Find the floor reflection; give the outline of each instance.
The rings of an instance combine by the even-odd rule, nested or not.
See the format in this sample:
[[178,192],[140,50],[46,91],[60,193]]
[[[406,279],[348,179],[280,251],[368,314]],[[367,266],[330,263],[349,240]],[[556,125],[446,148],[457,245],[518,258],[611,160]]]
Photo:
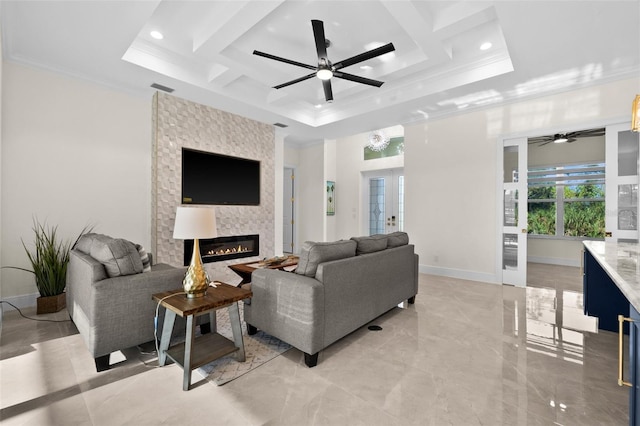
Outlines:
[[[597,318],[584,315],[584,301],[581,277],[577,268],[557,267],[550,265],[528,264],[527,288],[505,287],[503,291],[503,334],[505,338],[503,349],[504,359],[515,364],[516,371],[526,375],[528,380],[522,380],[521,376],[509,374],[509,381],[520,390],[517,397],[518,410],[530,411],[535,404],[535,411],[554,419],[556,424],[574,424],[576,414],[582,412],[590,403],[591,391],[611,397],[611,401],[617,405],[625,403],[624,390],[617,388],[615,374],[616,367],[615,348],[617,334],[605,331],[599,331]],[[598,381],[593,376],[594,369],[607,370],[606,376]]]

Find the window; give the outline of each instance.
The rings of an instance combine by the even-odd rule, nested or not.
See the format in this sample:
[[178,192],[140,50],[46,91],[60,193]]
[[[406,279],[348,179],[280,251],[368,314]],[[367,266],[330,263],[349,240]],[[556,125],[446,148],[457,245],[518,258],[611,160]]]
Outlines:
[[604,238],[605,226],[605,163],[586,163],[584,164],[562,165],[533,168],[529,170],[528,179],[528,233],[532,235],[544,235],[562,237]]

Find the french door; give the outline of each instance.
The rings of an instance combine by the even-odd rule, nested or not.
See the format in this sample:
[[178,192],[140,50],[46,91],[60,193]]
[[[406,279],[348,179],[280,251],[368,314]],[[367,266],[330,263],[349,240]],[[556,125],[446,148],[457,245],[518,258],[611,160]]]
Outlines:
[[527,203],[528,191],[527,182],[528,176],[527,169],[528,153],[527,138],[516,138],[503,141],[503,145],[499,151],[499,164],[503,165],[499,185],[500,191],[499,202],[500,222],[501,237],[499,241],[499,259],[501,260],[502,280],[503,284],[509,284],[520,287],[526,287],[527,261]]
[[363,207],[362,211],[366,212],[364,216],[363,232],[368,235],[383,234],[404,230],[404,180],[403,169],[390,169],[367,172],[363,173]]

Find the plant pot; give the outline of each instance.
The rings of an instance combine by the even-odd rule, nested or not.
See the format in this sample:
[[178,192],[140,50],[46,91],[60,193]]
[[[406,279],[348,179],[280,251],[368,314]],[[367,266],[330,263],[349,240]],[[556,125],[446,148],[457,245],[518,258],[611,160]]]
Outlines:
[[37,314],[55,313],[61,310],[66,307],[66,293],[62,293],[54,296],[42,296],[37,298]]

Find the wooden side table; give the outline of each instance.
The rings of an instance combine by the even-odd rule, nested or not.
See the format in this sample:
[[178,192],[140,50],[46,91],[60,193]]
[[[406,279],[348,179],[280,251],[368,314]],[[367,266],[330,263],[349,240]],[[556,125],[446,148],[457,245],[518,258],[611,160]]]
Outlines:
[[283,270],[288,267],[295,266],[298,264],[299,256],[290,256],[289,258],[280,263],[267,265],[262,261],[255,261],[243,263],[229,265],[227,266],[243,279],[238,285],[239,288],[243,284],[250,283],[252,272],[258,269],[264,268],[271,269],[278,269]]
[[[239,314],[238,301],[252,297],[252,291],[221,283],[215,288],[209,287],[204,297],[188,299],[181,289],[154,294],[152,298],[166,309],[158,356],[160,367],[165,365],[167,356],[183,368],[183,391],[189,390],[191,385],[191,371],[230,353],[237,352],[236,359],[241,362],[245,362],[245,356],[241,325]],[[216,332],[215,311],[228,306],[229,317],[233,334],[233,342]],[[169,347],[176,314],[186,319],[186,331],[185,342]],[[195,317],[209,313],[211,325],[211,332],[195,339]]]

